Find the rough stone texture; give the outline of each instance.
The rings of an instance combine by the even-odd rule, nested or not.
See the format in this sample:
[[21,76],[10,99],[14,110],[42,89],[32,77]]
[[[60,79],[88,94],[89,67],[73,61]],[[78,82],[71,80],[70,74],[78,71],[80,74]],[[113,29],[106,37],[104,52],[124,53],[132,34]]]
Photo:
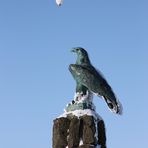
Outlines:
[[86,116],[82,116],[82,118],[81,118],[83,122],[83,133],[82,140],[84,144],[89,144],[96,145],[97,143],[95,136],[96,128],[94,120],[95,119],[91,116],[84,115]]
[[53,148],[65,148],[67,145],[68,144],[67,141],[68,132],[70,121],[68,118],[62,118],[64,117],[57,119],[54,120],[53,133]]
[[99,128],[97,129],[99,134],[98,135],[98,144],[101,145],[101,148],[106,148],[106,136],[105,129],[105,125],[103,120],[101,120],[100,122],[99,120],[97,127]]
[[95,146],[86,145],[82,145],[77,148],[95,148]]
[[[54,120],[53,131],[53,148],[66,148],[67,145],[68,147],[69,148],[96,148],[94,147],[98,144],[101,145],[101,148],[106,148],[106,141],[105,128],[103,120],[98,120],[97,123],[93,116],[84,115],[79,118],[75,116],[71,116],[71,115],[64,118],[65,117],[58,118]],[[80,140],[84,141],[83,142],[83,145],[79,146]],[[97,138],[95,137],[96,131],[98,132],[98,136]],[[97,126],[97,130],[96,128]]]
[[68,145],[69,148],[74,148],[79,146],[80,135],[79,130],[80,132],[80,120],[76,117],[75,116],[71,119],[69,129]]

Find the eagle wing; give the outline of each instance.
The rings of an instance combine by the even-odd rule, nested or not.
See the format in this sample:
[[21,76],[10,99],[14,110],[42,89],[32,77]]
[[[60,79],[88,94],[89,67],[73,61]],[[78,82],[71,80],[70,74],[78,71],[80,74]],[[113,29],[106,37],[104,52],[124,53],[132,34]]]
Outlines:
[[71,64],[69,67],[70,71],[74,77],[76,81],[80,83],[86,87],[91,91],[97,95],[100,96],[102,96],[107,104],[110,110],[113,112],[121,114],[122,113],[122,109],[121,105],[115,95],[112,89],[108,83],[102,75],[91,65],[85,65]]

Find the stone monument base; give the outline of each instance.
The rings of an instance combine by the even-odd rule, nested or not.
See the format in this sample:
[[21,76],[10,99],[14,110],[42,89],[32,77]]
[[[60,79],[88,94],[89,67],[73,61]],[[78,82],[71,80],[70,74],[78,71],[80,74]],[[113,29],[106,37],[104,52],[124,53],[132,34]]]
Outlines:
[[101,117],[97,116],[94,114],[91,115],[92,112],[95,112],[91,110],[87,110],[88,115],[83,113],[87,111],[83,110],[77,110],[77,116],[71,113],[64,114],[54,120],[53,131],[53,148],[106,148],[106,140],[105,127],[104,122]]

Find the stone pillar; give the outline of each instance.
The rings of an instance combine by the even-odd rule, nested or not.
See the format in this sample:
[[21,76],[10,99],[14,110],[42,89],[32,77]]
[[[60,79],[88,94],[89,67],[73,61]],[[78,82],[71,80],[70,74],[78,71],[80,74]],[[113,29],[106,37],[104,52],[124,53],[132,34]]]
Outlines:
[[102,119],[96,118],[93,116],[88,115],[78,116],[80,117],[70,114],[65,117],[56,118],[54,121],[53,128],[53,140],[52,138],[53,144],[53,148],[106,148],[106,138],[104,121]]

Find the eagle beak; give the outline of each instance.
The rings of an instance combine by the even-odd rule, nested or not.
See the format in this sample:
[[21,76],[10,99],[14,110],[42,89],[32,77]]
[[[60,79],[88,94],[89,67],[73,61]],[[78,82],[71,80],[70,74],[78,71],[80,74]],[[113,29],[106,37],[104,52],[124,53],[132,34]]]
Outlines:
[[75,52],[76,54],[76,48],[72,48],[71,51],[71,52]]

